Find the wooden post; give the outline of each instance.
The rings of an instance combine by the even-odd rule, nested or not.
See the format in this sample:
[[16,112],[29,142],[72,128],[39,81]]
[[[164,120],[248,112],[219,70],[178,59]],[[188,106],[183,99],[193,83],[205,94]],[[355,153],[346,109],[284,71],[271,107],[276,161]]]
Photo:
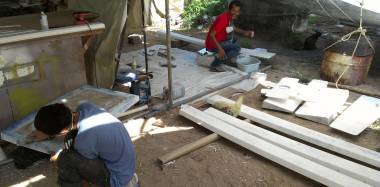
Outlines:
[[215,133],[211,134],[198,140],[176,149],[158,158],[158,160],[162,163],[160,164],[164,164],[182,156],[193,151],[211,143],[221,138],[220,137],[220,136]]

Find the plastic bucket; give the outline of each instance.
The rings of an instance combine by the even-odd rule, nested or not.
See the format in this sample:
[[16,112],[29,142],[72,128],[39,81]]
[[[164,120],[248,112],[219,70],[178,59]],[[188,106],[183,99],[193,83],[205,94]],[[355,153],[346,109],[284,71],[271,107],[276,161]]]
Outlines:
[[239,70],[240,70],[247,73],[256,72],[259,70],[259,66],[260,66],[261,62],[260,60],[254,57],[243,55],[239,55],[237,58],[236,62]]

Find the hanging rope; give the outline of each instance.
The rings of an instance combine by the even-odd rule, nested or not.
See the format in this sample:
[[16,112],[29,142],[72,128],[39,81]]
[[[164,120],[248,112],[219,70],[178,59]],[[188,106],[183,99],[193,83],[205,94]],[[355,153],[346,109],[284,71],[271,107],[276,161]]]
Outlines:
[[[347,14],[333,1],[331,0],[327,0],[332,4],[345,16],[354,23],[356,23],[356,21],[355,21]],[[364,0],[361,2],[363,3]],[[362,6],[361,7],[362,9]]]
[[337,20],[335,17],[331,16],[321,3],[320,0],[315,0],[320,7],[325,13],[326,15],[332,19]]
[[374,53],[375,51],[375,49],[370,41],[366,35],[366,29],[363,29],[362,25],[363,17],[363,10],[364,0],[362,0],[362,1],[360,4],[361,7],[360,12],[360,19],[359,28],[343,36],[342,38],[326,48],[323,50],[326,50],[330,48],[339,43],[347,41],[351,38],[353,34],[359,33],[359,37],[358,38],[355,47],[351,56],[351,60],[350,64],[346,67],[335,83],[336,88],[338,88],[339,90],[338,83],[343,76],[346,72],[353,64],[353,59],[355,55],[357,49],[361,38],[363,36],[366,40],[369,45],[373,51]]

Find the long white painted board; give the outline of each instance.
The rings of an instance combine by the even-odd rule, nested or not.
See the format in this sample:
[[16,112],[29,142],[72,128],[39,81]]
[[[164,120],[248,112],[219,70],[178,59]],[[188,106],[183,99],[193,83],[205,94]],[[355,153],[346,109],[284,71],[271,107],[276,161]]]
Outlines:
[[[205,44],[205,40],[200,39],[184,35],[177,33],[171,32],[171,37],[175,39],[183,41],[197,45],[202,46],[206,45]],[[245,54],[251,56],[267,59],[269,59],[276,55],[275,53],[266,52],[252,49],[242,48],[241,51],[242,54]],[[157,33],[162,36],[166,35],[166,31],[165,30],[161,30],[157,32]]]
[[[380,153],[376,152],[354,144],[345,141],[337,138],[332,137],[310,129],[301,126],[279,118],[255,109],[242,105],[241,110],[240,116],[244,117],[253,121],[260,124],[286,134],[300,139],[313,144],[327,149],[346,156],[369,164],[380,168]],[[218,101],[222,101],[228,103],[235,103],[231,100],[218,95],[215,95],[207,99],[207,103],[213,104]]]
[[291,139],[280,135],[270,131],[251,124],[227,114],[213,108],[209,108],[203,112],[228,123],[233,126],[251,134],[280,147],[323,165],[369,184],[376,186],[380,186],[380,171],[375,170],[356,163],[334,155]]
[[181,115],[210,130],[233,142],[254,152],[279,164],[303,175],[328,186],[371,186],[367,184],[336,171],[293,153],[246,132],[230,125],[199,110],[187,105],[182,105],[180,112]]
[[331,127],[338,130],[354,135],[358,135],[366,128],[380,118],[380,99],[363,95],[358,99],[341,114],[330,126]]

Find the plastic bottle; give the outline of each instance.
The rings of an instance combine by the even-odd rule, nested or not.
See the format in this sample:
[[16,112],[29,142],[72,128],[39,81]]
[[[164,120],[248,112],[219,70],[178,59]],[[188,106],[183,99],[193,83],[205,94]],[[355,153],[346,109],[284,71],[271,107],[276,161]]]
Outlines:
[[43,12],[41,12],[40,22],[41,26],[41,29],[44,30],[49,30],[47,15]]
[[131,67],[133,70],[137,69],[137,63],[135,58],[134,56],[133,61]]

